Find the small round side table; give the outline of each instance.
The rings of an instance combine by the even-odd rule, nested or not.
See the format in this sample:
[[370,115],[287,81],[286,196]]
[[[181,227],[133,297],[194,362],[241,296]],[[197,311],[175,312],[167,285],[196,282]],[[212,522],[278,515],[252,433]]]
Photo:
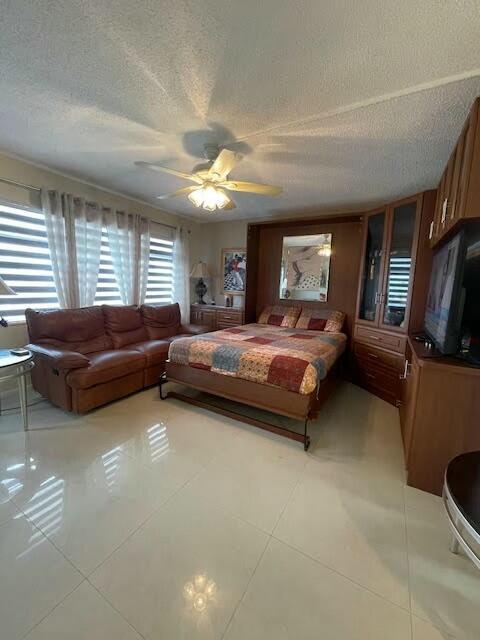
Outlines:
[[[28,430],[28,412],[27,401],[26,380],[25,375],[34,367],[33,355],[30,351],[25,355],[20,356],[11,354],[10,350],[6,349],[0,349],[0,382],[17,379],[20,403],[21,412],[24,430]],[[0,406],[0,415],[1,413],[1,404]]]
[[[474,546],[480,544],[480,451],[474,451],[457,456],[449,463],[445,473],[443,493],[444,504],[449,524],[453,534],[450,548],[453,553],[457,553],[460,546],[476,566],[480,569],[480,559],[479,552]],[[470,544],[472,539],[476,545]]]

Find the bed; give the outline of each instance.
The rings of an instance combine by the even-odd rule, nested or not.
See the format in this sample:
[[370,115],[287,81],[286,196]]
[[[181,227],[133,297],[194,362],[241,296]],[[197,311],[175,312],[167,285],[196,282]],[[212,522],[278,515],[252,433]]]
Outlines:
[[[165,373],[160,382],[160,394],[162,399],[173,397],[255,425],[303,443],[305,450],[309,448],[308,420],[315,416],[323,401],[329,396],[338,376],[343,354],[346,348],[347,336],[342,332],[315,330],[297,327],[289,327],[260,323],[255,323],[176,340],[171,344]],[[175,391],[164,394],[163,387],[168,382],[175,382],[193,389],[262,409],[303,422],[302,432],[283,427],[270,421],[247,416],[229,408],[217,406],[204,400]]]

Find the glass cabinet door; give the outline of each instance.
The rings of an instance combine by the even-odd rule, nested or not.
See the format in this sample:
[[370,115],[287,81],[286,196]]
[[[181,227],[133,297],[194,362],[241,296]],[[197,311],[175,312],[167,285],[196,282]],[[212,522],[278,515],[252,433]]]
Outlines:
[[412,254],[416,218],[417,202],[413,201],[394,208],[392,214],[391,234],[389,239],[386,269],[386,283],[382,300],[383,304],[382,315],[382,324],[391,327],[404,328],[411,282]]
[[366,240],[365,255],[362,278],[360,303],[359,310],[359,319],[372,322],[376,322],[377,307],[381,290],[382,266],[382,250],[385,222],[386,215],[385,212],[381,212],[369,216],[368,220]]

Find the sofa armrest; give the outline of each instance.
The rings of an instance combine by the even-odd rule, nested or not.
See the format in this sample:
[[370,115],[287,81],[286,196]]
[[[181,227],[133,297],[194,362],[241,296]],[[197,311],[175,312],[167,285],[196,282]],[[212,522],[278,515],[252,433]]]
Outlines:
[[36,355],[48,360],[52,367],[59,370],[63,370],[74,369],[87,366],[90,362],[88,357],[78,352],[57,349],[34,344],[30,344],[25,347]]
[[185,333],[189,334],[196,335],[209,332],[213,329],[207,325],[183,324],[181,324],[178,329],[178,333]]

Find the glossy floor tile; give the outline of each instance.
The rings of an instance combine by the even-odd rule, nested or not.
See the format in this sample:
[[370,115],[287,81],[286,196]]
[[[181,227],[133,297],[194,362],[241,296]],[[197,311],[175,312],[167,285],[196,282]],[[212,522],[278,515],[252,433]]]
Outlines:
[[[211,507],[207,501],[184,493],[162,508],[116,552],[91,575],[91,581],[124,617],[143,635],[149,638],[221,638],[229,620],[251,577],[269,537],[252,526],[218,509]],[[196,597],[205,593],[204,583],[212,586],[211,598],[197,602]]]
[[441,499],[408,487],[405,492],[412,606],[413,613],[429,622],[446,635],[450,635],[458,639],[472,640],[480,638],[480,573],[468,559],[461,554],[455,555],[449,551],[450,533],[445,521]]
[[184,490],[194,496],[201,496],[268,533],[272,531],[287,503],[304,469],[307,459],[302,449],[288,442],[278,442],[267,438],[259,442],[258,435],[245,431],[237,439],[234,447],[215,458]]
[[296,637],[305,640],[337,640],[341,639],[370,640],[409,640],[411,632],[409,613],[360,587],[276,540],[272,540],[259,565],[226,635],[226,640],[289,640]]
[[84,582],[47,616],[26,636],[26,640],[119,640],[141,640],[141,636],[122,618],[88,582]]
[[[175,474],[171,475],[168,468],[160,466],[149,469],[114,448],[98,458],[82,472],[77,470],[72,474],[52,475],[16,493],[13,499],[26,516],[87,576],[103,561],[186,481],[187,475],[179,482]],[[192,476],[196,469],[191,469]]]
[[412,616],[412,640],[454,640],[453,637],[445,633],[434,627],[429,623],[415,616]]
[[309,462],[304,475],[297,487],[274,532],[274,536],[394,603],[405,608],[409,606],[407,549],[405,526],[403,491],[401,483],[391,479],[371,464],[352,462],[347,464],[326,460],[320,462],[316,459]]
[[449,532],[440,499],[406,487],[397,409],[360,389],[344,383],[309,427],[313,445],[307,455],[299,444],[174,400],[161,402],[154,388],[80,416],[71,416],[43,402],[31,409],[31,431],[24,434],[18,414],[8,412],[0,417],[0,640],[59,638],[63,640],[166,638],[313,640],[319,638],[349,640],[477,640],[480,636],[480,574],[466,558],[449,553]]
[[14,518],[0,526],[0,638],[7,640],[15,640],[21,638],[71,592],[82,581],[82,576],[45,537],[24,516]]

